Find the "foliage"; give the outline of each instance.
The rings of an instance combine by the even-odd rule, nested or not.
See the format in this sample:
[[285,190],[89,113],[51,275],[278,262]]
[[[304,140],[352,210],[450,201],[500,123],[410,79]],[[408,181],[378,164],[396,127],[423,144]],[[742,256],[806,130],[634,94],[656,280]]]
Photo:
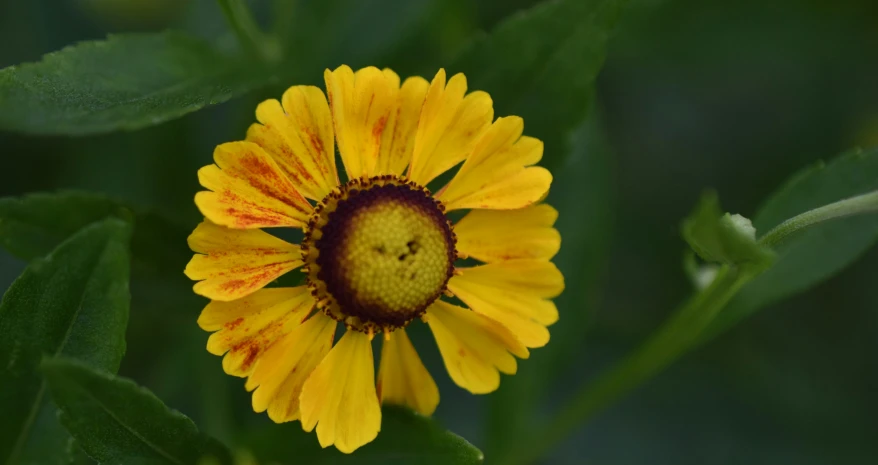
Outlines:
[[265,80],[265,72],[258,64],[226,57],[198,39],[179,33],[166,32],[154,34],[115,35],[101,41],[84,42],[47,55],[39,62],[4,68],[0,74],[0,128],[43,134],[69,134],[78,135],[124,129],[135,129],[160,123],[226,100],[253,88]]
[[0,430],[2,458],[6,463],[63,463],[68,434],[55,426],[55,408],[46,392],[46,385],[38,371],[41,359],[46,354],[74,357],[92,366],[111,372],[117,371],[125,351],[125,337],[129,307],[128,275],[129,271],[128,242],[131,228],[125,223],[112,218],[83,228],[45,258],[35,260],[6,293],[0,305],[0,328],[4,337],[0,341],[0,403],[4,408]]
[[[491,35],[476,40],[458,55],[450,68],[465,73],[472,88],[485,90],[491,94],[498,115],[522,115],[528,123],[526,132],[544,141],[547,152],[554,155],[550,163],[556,165],[569,150],[569,134],[584,117],[589,107],[595,79],[603,63],[610,35],[624,4],[624,0],[568,1],[545,2],[524,13],[514,15],[496,28]],[[541,114],[552,114],[553,119],[535,117]]]
[[428,465],[442,465],[451,463],[465,465],[483,463],[484,456],[477,448],[461,437],[444,429],[437,423],[406,408],[385,405],[382,412],[382,432],[374,442],[365,446],[354,454],[346,455],[334,450],[321,449],[312,436],[303,432],[299,424],[272,425],[252,431],[246,439],[247,446],[263,459],[282,463],[337,464],[363,465],[376,463],[392,465],[402,465],[413,463]]
[[32,260],[47,254],[68,237],[89,224],[109,218],[117,218],[134,224],[131,246],[134,264],[138,271],[160,273],[173,273],[181,260],[186,258],[188,250],[183,243],[188,233],[185,228],[153,211],[129,207],[123,202],[94,193],[71,191],[64,191],[52,194],[39,193],[20,198],[0,198],[0,242],[8,252],[24,260]]
[[[641,186],[618,187],[617,151],[650,143],[658,155],[671,133],[652,139],[609,131],[619,105],[612,68],[600,102],[595,81],[614,52],[610,41],[624,12],[637,28],[654,9],[670,10],[670,24],[686,18],[693,6],[619,0],[562,0],[495,2],[403,0],[305,2],[222,0],[192,0],[190,17],[158,32],[123,32],[95,41],[87,33],[38,61],[0,68],[0,141],[7,166],[29,166],[32,171],[0,176],[0,244],[20,276],[7,288],[0,309],[0,464],[239,464],[242,449],[260,463],[528,464],[550,459],[572,434],[598,421],[598,415],[697,349],[710,350],[714,341],[763,309],[808,292],[855,264],[878,240],[878,208],[869,196],[878,191],[878,149],[858,149],[800,171],[765,198],[750,218],[724,211],[714,190],[704,195],[679,229],[699,282],[695,289],[669,291],[663,305],[692,292],[661,324],[629,327],[615,321],[647,313],[637,306],[620,316],[603,314],[604,324],[594,316],[604,300],[644,303],[629,295],[654,287],[682,281],[683,272],[665,267],[651,275],[628,263],[619,279],[616,260],[664,249],[677,258],[682,242],[648,243],[666,210],[645,211],[628,191],[653,194]],[[557,259],[568,287],[556,301],[562,315],[548,346],[534,352],[488,401],[483,425],[469,398],[442,399],[454,417],[431,419],[399,407],[385,406],[380,437],[351,456],[323,448],[296,422],[277,426],[252,413],[241,380],[220,376],[220,362],[202,353],[205,335],[191,336],[199,304],[181,273],[190,255],[185,239],[198,219],[191,207],[196,168],[209,159],[211,146],[240,136],[252,118],[253,102],[292,83],[318,83],[322,69],[345,63],[355,67],[373,64],[430,75],[440,66],[466,74],[470,89],[489,92],[497,115],[522,115],[527,134],[545,141],[544,163],[556,177],[549,201],[558,208],[563,247]],[[744,158],[739,167],[722,165],[734,183],[684,177],[705,162],[690,157],[677,165],[634,149],[646,183],[658,167],[678,176],[688,203],[705,184],[717,184],[726,204],[747,205],[764,193],[734,178],[757,179],[768,170],[762,160]],[[616,337],[628,354],[588,359],[597,339]],[[628,75],[661,74],[665,63],[653,64],[649,46]],[[675,43],[688,55],[704,47],[688,37],[669,35],[656,48]],[[681,110],[658,104],[658,121],[679,119]],[[201,29],[224,17],[229,27],[224,36]],[[634,96],[636,112],[647,119],[654,109]],[[420,351],[427,365],[439,365],[435,351]],[[26,13],[39,7],[23,2],[9,7]],[[144,13],[138,0],[126,5],[139,16]],[[765,193],[777,177],[765,176]],[[820,146],[820,157],[837,149]],[[716,48],[703,52],[711,61]]]
[[76,361],[60,359],[47,359],[40,366],[53,398],[62,412],[61,421],[87,454],[100,463],[157,463],[197,465],[203,458],[210,458],[222,464],[231,463],[231,453],[213,439],[200,433],[192,421],[178,412],[172,411],[151,393],[129,380],[96,370]]

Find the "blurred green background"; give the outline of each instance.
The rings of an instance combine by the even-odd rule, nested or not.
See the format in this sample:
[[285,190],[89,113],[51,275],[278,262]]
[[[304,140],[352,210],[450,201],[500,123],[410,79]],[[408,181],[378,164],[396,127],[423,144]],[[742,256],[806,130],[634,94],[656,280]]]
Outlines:
[[[443,396],[436,417],[447,427],[484,450],[488,459],[501,454],[515,431],[538,429],[574,390],[646,338],[692,290],[680,266],[685,245],[677,227],[705,188],[717,188],[726,209],[749,216],[766,196],[798,169],[856,146],[878,146],[878,3],[873,0],[741,0],[733,2],[639,0],[630,2],[612,39],[589,120],[575,131],[573,153],[544,158],[557,177],[549,200],[561,210],[562,252],[556,260],[568,278],[551,344],[520,365],[519,379],[505,377],[497,394],[475,397],[455,387],[445,373],[429,333],[416,326],[413,337]],[[806,293],[768,308],[699,349],[580,429],[543,461],[548,464],[878,464],[878,250],[873,249],[847,270]],[[429,77],[471,39],[535,0],[332,0],[314,8],[329,23],[306,22],[289,28],[320,68],[300,70],[300,81],[283,83],[150,129],[79,138],[25,136],[0,133],[0,197],[69,188],[96,191],[153,209],[190,229],[200,220],[191,198],[199,189],[195,170],[210,162],[215,144],[242,138],[259,100],[278,96],[288,84],[319,83],[323,66],[374,64]],[[291,454],[292,443],[261,445],[254,437],[283,438],[299,425],[274,426],[264,415],[253,414],[242,380],[223,375],[219,359],[203,350],[208,336],[194,324],[205,301],[191,294],[182,270],[189,255],[184,241],[169,237],[168,255],[179,260],[180,275],[168,278],[146,270],[133,280],[127,354],[120,372],[154,391],[164,402],[192,417],[203,430],[229,443],[268,448],[279,460]],[[108,33],[182,28],[231,49],[236,42],[211,0],[0,0],[0,68],[30,60],[79,40],[104,38]],[[0,289],[5,289],[26,265],[0,250]],[[536,414],[519,414],[521,396],[538,395]],[[260,20],[275,15],[268,1],[251,1]],[[527,375],[543,362],[552,366],[550,377]]]

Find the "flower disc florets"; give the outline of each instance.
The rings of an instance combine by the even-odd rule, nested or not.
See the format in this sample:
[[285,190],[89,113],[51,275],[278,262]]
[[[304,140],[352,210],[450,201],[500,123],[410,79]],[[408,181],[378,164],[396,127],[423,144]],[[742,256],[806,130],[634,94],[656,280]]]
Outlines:
[[392,176],[381,176],[365,179],[356,179],[335,190],[319,203],[308,225],[302,247],[309,286],[321,309],[334,319],[344,322],[351,328],[366,332],[389,331],[406,325],[425,311],[427,307],[441,295],[453,273],[456,256],[455,239],[441,203],[433,198],[425,188]]

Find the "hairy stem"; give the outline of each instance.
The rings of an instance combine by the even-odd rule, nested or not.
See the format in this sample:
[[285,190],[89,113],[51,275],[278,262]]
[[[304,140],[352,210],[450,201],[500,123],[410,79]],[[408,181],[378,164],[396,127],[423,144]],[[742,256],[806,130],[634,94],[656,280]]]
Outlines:
[[[725,265],[721,269],[711,285],[694,296],[675,312],[668,321],[633,353],[620,363],[583,388],[573,396],[572,402],[553,418],[547,426],[531,440],[510,451],[505,462],[514,465],[522,465],[532,463],[565,439],[570,433],[642,383],[660,372],[681,356],[698,344],[701,333],[742,287],[767,269],[742,266],[732,267]],[[878,211],[878,190],[830,204],[803,213],[785,221],[767,233],[760,239],[760,243],[769,246],[777,245],[790,235],[806,228],[829,220]]]
[[770,246],[775,246],[791,234],[803,229],[829,220],[871,212],[878,212],[878,191],[849,198],[808,211],[787,220],[771,230],[760,239],[761,243]]

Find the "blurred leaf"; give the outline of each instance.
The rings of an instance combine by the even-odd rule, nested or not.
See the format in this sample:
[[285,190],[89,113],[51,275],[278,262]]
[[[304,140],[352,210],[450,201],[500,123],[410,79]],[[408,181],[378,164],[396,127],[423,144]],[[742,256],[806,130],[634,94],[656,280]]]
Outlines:
[[63,191],[50,194],[42,193],[32,194],[18,198],[0,198],[0,245],[13,255],[24,260],[30,260],[46,254],[72,234],[90,223],[113,217],[131,221],[135,224],[132,240],[132,258],[137,271],[174,273],[179,275],[191,255],[185,242],[189,231],[152,211],[128,206],[120,202],[98,194],[73,191]]
[[594,312],[601,299],[602,278],[605,273],[611,246],[615,207],[613,153],[606,136],[599,113],[595,110],[586,122],[579,127],[575,134],[572,153],[555,172],[555,179],[547,202],[558,209],[559,217],[556,226],[562,236],[562,248],[553,260],[565,276],[566,290],[554,300],[560,312],[560,322],[550,328],[552,339],[546,347],[532,351],[530,359],[520,362],[516,376],[504,377],[498,391],[489,397],[489,406],[486,454],[492,462],[501,463],[507,458],[510,443],[533,433],[535,421],[541,402],[548,400],[547,389],[555,387],[558,380],[568,376],[572,362],[569,354],[579,353],[585,345],[584,335],[591,325]]
[[449,67],[451,71],[466,73],[470,89],[479,89],[491,93],[497,116],[518,115],[525,119],[525,134],[545,141],[547,163],[558,164],[569,149],[569,134],[586,116],[593,91],[593,84],[603,64],[607,41],[626,0],[562,0],[548,1],[505,20],[490,35],[475,40]]
[[211,457],[223,463],[231,463],[231,455],[227,449],[215,440],[199,432],[195,424],[186,416],[170,409],[150,392],[127,379],[93,369],[74,360],[56,359],[44,359],[41,368],[53,397],[62,411],[61,420],[83,449],[100,463],[119,463],[196,465],[202,457]]
[[[705,333],[704,340],[710,339],[765,306],[800,292],[834,275],[849,265],[874,244],[878,238],[878,214],[839,219],[815,226],[791,236],[777,247],[777,260],[773,267],[747,285],[719,316]],[[856,195],[878,190],[878,148],[866,151],[857,150],[841,156],[826,165],[822,163],[806,169],[795,175],[766,201],[755,216],[753,222],[759,232],[763,234],[787,219],[809,210]]]
[[715,191],[704,194],[693,212],[682,223],[682,233],[686,241],[701,258],[709,262],[715,262],[732,265],[745,265],[763,268],[770,265],[774,257],[773,250],[758,243],[755,237],[755,230],[749,220],[739,215],[723,214]]
[[429,8],[437,0],[373,0],[366,2],[355,0],[324,0],[320,1],[277,2],[290,11],[281,12],[275,27],[282,38],[288,55],[287,62],[296,67],[285,71],[295,83],[319,81],[322,86],[322,73],[325,68],[334,68],[344,63],[354,68],[371,65],[382,66],[380,58],[402,44],[400,39],[419,29],[419,25],[429,12]]
[[46,354],[75,357],[90,365],[115,372],[118,368],[125,350],[125,334],[129,309],[129,265],[128,246],[130,226],[120,220],[110,219],[84,228],[63,243],[45,259],[35,260],[6,292],[0,305],[0,385],[0,461],[9,465],[58,463],[66,458],[66,445],[69,437],[58,424],[55,409],[45,392],[46,387],[37,369],[41,359]]
[[31,133],[80,135],[124,129],[136,129],[170,120],[210,105],[223,102],[236,95],[269,82],[272,77],[262,66],[223,55],[201,40],[180,33],[164,32],[155,34],[111,35],[105,40],[83,42],[46,55],[40,62],[13,66],[0,70],[0,129]]
[[474,37],[484,34],[479,27],[478,9],[472,0],[428,0],[430,10],[420,18],[415,18],[404,33],[397,36],[389,50],[379,55],[377,63],[386,63],[401,76],[419,75],[429,79],[435,75],[440,64],[449,62],[471,43]]
[[77,441],[70,436],[68,445],[70,452],[71,459],[69,463],[64,465],[95,465],[97,462],[87,455],[82,449],[79,445]]
[[567,291],[556,301],[565,324],[553,327],[552,343],[523,364],[515,377],[504,379],[500,389],[491,399],[488,434],[488,452],[492,459],[502,459],[511,436],[529,434],[535,404],[541,390],[565,364],[566,357],[559,355],[579,348],[582,325],[586,325],[590,313],[584,310],[596,301],[593,291],[602,266],[610,217],[607,199],[611,192],[609,169],[600,125],[589,125],[588,147],[574,157],[567,157],[571,131],[581,123],[588,113],[594,90],[594,81],[602,67],[610,34],[624,5],[625,0],[561,0],[546,2],[504,20],[487,36],[475,39],[448,68],[453,72],[465,72],[470,89],[489,91],[494,102],[496,115],[517,114],[525,119],[525,134],[544,140],[546,155],[543,161],[557,176],[549,201],[556,202],[560,212],[558,229],[562,232],[563,245],[557,260],[567,282]]
[[341,464],[358,465],[362,464],[403,465],[413,464],[428,465],[453,465],[482,464],[483,454],[478,449],[461,437],[442,428],[433,419],[421,416],[405,408],[385,405],[382,409],[382,420],[381,431],[375,441],[366,445],[349,455],[343,454],[334,448],[321,449],[314,434],[303,432],[299,422],[273,425],[266,428],[254,431],[247,445],[261,461],[276,461],[288,465],[301,463],[311,465]]

